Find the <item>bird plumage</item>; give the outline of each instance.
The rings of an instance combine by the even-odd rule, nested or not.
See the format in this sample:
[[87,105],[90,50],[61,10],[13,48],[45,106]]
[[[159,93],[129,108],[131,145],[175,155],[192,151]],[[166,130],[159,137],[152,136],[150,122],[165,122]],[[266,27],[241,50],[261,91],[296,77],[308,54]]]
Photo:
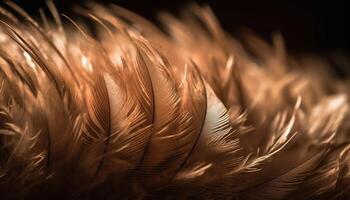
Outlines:
[[292,57],[287,54],[281,34],[274,35],[272,45],[247,31],[242,42],[223,31],[209,7],[192,5],[178,18],[165,13],[161,15],[166,31],[162,31],[148,21],[125,9],[114,5],[109,8],[91,3],[76,11],[94,24],[95,36],[91,35],[85,25],[64,15],[61,19],[53,5],[48,3],[57,25],[48,23],[45,14],[41,25],[13,3],[8,3],[8,9],[1,9],[0,40],[0,199],[128,199],[132,198],[199,199],[346,199],[350,197],[349,93],[348,80],[339,78],[330,72],[330,66],[320,58],[308,57]]

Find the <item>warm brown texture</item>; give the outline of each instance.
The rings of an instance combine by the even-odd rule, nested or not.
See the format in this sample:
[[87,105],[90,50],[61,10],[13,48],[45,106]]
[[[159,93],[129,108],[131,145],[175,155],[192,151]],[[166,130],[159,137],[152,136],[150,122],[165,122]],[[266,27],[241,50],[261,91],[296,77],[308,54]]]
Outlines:
[[[272,46],[248,32],[243,44],[223,32],[209,8],[192,5],[179,19],[166,14],[160,15],[167,30],[166,34],[144,19],[120,7],[91,4],[77,11],[95,23],[96,36],[92,37],[83,24],[56,13],[53,4],[49,5],[57,25],[49,24],[43,14],[43,25],[39,25],[17,6],[9,3],[10,9],[1,9],[0,38],[0,199],[143,199],[147,198],[188,199],[350,199],[349,81],[332,76],[330,67],[320,59],[309,57],[292,58],[287,55],[281,35],[275,34]],[[63,26],[61,20],[70,23]]]

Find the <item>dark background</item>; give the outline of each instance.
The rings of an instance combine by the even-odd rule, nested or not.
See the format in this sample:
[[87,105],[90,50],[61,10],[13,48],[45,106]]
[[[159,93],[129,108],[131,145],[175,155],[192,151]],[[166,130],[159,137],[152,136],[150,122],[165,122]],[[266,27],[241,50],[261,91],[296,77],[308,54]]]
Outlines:
[[[285,38],[288,49],[292,51],[302,52],[306,51],[319,52],[340,52],[350,53],[350,33],[346,26],[350,25],[349,6],[345,6],[345,1],[335,0],[331,1],[313,0],[255,0],[228,0],[204,1],[196,0],[200,4],[206,3],[211,6],[224,28],[235,35],[239,32],[240,28],[244,27],[252,29],[260,35],[269,40],[272,33],[279,30]],[[112,2],[129,9],[151,20],[155,20],[155,16],[159,10],[165,10],[175,13],[192,1],[188,0],[115,0],[98,1],[97,2],[105,3]],[[45,7],[45,0],[13,0],[32,14],[36,14],[39,7]],[[84,0],[56,0],[54,1],[61,13],[69,14],[73,5],[83,4]]]

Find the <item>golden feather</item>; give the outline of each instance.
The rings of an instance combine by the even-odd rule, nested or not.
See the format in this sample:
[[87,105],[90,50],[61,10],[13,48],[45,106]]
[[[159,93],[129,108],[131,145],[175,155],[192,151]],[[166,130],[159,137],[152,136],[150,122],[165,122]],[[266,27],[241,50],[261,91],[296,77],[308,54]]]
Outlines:
[[0,199],[145,199],[149,198],[184,199],[350,199],[350,185],[349,88],[348,79],[340,79],[329,72],[330,67],[320,59],[309,57],[292,57],[287,55],[282,36],[275,34],[271,45],[250,32],[246,32],[242,42],[224,32],[209,7],[192,5],[179,18],[163,13],[161,19],[165,25],[167,34],[143,18],[123,8],[116,6],[106,7],[92,3],[76,11],[89,19],[94,26],[96,35],[92,36],[85,24],[68,17],[60,18],[52,3],[47,4],[57,24],[50,24],[42,10],[43,25],[31,18],[23,9],[12,3],[8,3],[9,10],[1,8],[0,33]]

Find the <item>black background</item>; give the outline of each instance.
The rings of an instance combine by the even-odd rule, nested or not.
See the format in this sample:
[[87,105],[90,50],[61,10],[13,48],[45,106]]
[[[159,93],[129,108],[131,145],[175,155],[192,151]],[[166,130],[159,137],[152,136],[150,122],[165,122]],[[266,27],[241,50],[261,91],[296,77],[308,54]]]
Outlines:
[[[198,0],[194,2],[201,4],[209,4],[214,11],[224,28],[234,35],[238,34],[242,27],[250,28],[265,38],[269,40],[272,33],[279,30],[285,38],[288,49],[299,52],[305,51],[322,52],[329,52],[340,51],[350,53],[350,47],[349,40],[350,34],[348,28],[350,16],[349,11],[350,7],[345,5],[345,1],[336,0],[332,1],[312,0],[243,0],[230,0],[202,1]],[[112,2],[129,9],[149,19],[154,20],[158,10],[165,10],[175,13],[192,1],[188,0],[115,0],[98,1],[96,2],[107,3]],[[29,12],[34,15],[38,13],[38,8],[45,7],[45,0],[13,0],[18,4]],[[70,14],[73,5],[83,5],[84,0],[54,0],[60,12]]]

